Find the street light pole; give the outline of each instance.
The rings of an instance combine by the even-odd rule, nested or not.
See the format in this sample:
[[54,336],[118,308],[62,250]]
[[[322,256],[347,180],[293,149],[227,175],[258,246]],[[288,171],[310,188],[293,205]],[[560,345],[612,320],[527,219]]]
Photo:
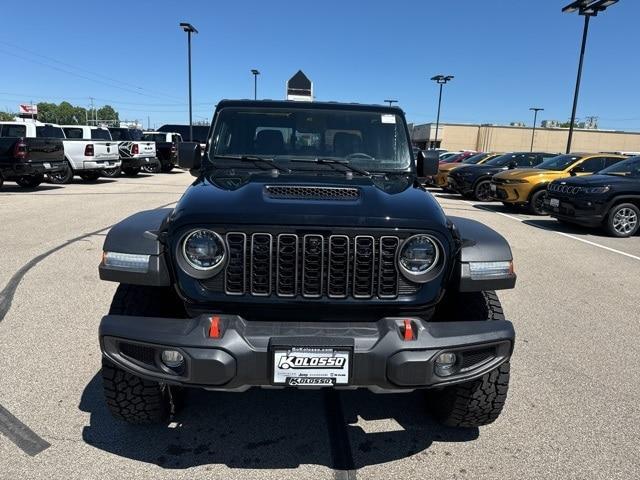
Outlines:
[[454,76],[448,75],[447,76],[443,75],[438,75],[431,78],[431,80],[436,82],[439,86],[439,94],[437,114],[436,127],[434,143],[434,149],[438,138],[439,124],[441,108],[442,93],[443,89],[443,85],[444,85],[454,78]]
[[254,76],[254,100],[257,100],[257,78],[260,73],[257,69],[252,69],[251,72]]
[[605,10],[610,6],[618,2],[618,0],[576,0],[562,9],[562,13],[571,13],[576,12],[585,17],[583,31],[580,56],[571,115],[566,153],[569,154],[571,150],[573,134],[577,108],[582,72],[585,52],[589,26],[590,18]]
[[190,134],[189,142],[193,141],[193,133],[192,110],[192,91],[191,68],[191,37],[192,33],[198,33],[198,30],[189,23],[182,22],[180,25],[187,34],[188,40],[188,85],[189,107],[189,136]]
[[534,118],[532,134],[531,145],[530,151],[533,152],[533,150],[535,134],[537,119],[537,115],[539,111],[544,111],[544,108],[533,107],[528,110],[533,111],[534,111]]
[[398,100],[388,99],[383,100],[388,103],[390,107],[391,107],[393,103],[398,103]]

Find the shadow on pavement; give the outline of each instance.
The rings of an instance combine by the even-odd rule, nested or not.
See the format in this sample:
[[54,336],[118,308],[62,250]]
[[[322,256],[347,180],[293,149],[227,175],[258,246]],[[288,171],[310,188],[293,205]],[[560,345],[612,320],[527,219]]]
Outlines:
[[[152,426],[132,426],[111,417],[103,400],[101,376],[98,372],[83,391],[79,409],[90,414],[90,425],[83,428],[82,439],[94,447],[122,457],[174,469],[183,469],[199,465],[222,464],[232,468],[252,468],[256,469],[295,468],[302,464],[316,464],[338,469],[354,469],[399,459],[425,451],[434,441],[459,442],[474,440],[478,437],[478,429],[451,429],[437,425],[426,413],[424,397],[419,392],[395,395],[376,395],[366,391],[313,391],[252,389],[243,393],[226,393],[189,390],[184,409],[177,415],[172,424]],[[348,458],[349,465],[344,466],[344,458]],[[344,452],[348,444],[352,452]]]

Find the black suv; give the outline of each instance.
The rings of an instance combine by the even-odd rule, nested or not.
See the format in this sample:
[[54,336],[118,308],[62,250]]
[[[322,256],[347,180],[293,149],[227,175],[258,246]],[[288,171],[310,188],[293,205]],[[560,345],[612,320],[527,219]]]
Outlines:
[[449,185],[449,189],[455,191],[460,194],[484,202],[493,200],[491,189],[491,180],[492,176],[498,173],[509,169],[533,167],[558,154],[541,152],[511,152],[494,158],[482,164],[476,165],[463,165],[450,172],[448,179]]
[[466,427],[488,424],[499,416],[506,398],[514,336],[513,325],[505,319],[495,291],[515,286],[511,250],[503,237],[477,221],[446,216],[434,198],[422,187],[420,179],[437,172],[438,159],[420,152],[413,158],[405,116],[399,108],[355,104],[225,100],[217,104],[206,152],[199,143],[183,142],[179,148],[178,163],[197,177],[174,208],[140,212],[113,227],[106,238],[100,278],[120,283],[108,314],[101,321],[99,335],[103,358],[103,376],[106,402],[114,416],[133,423],[158,422],[177,409],[181,387],[198,387],[210,390],[243,391],[251,387],[342,388],[364,387],[376,392],[402,392],[428,388],[432,410],[445,424]]
[[549,186],[545,206],[552,216],[559,220],[589,226],[604,226],[611,235],[618,237],[628,237],[634,235],[640,227],[640,157],[634,157],[612,165],[594,175],[564,179],[552,182]]

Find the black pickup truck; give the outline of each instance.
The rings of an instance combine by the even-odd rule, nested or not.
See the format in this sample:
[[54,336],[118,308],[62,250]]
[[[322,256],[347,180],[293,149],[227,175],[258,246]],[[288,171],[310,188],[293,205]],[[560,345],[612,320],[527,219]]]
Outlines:
[[65,168],[65,161],[63,144],[62,140],[54,138],[29,138],[15,135],[19,133],[13,124],[0,124],[0,188],[5,180],[14,181],[21,187],[30,188],[36,188],[44,179],[44,175],[61,171]]
[[170,132],[147,131],[142,133],[142,140],[155,142],[156,146],[156,155],[157,163],[142,166],[142,170],[151,173],[157,173],[161,172],[166,173],[170,172],[176,164],[177,160],[177,149],[182,140],[180,133]]
[[515,287],[511,248],[503,237],[480,222],[446,215],[434,197],[422,185],[421,178],[437,173],[438,158],[420,151],[414,158],[404,113],[397,107],[313,102],[224,100],[218,103],[204,153],[199,142],[182,142],[177,161],[197,178],[173,208],[139,212],[114,226],[106,236],[100,278],[119,283],[108,314],[101,320],[99,336],[103,359],[102,377],[106,403],[114,416],[132,423],[158,422],[177,409],[184,386],[241,393],[250,388],[366,388],[376,393],[427,390],[430,410],[446,425],[471,428],[493,422],[501,412],[506,399],[515,334],[512,323],[505,319],[495,290]]

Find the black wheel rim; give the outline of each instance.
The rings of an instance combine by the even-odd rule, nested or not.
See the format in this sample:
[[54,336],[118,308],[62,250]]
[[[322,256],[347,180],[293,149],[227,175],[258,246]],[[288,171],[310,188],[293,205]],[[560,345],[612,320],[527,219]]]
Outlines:
[[490,182],[482,182],[477,186],[476,191],[476,196],[478,200],[485,202],[490,200],[491,199],[490,192]]
[[546,191],[544,192],[540,192],[542,193],[536,195],[533,200],[533,207],[535,212],[539,214],[546,214],[547,212],[545,208],[544,207],[544,200],[545,200],[547,196]]

